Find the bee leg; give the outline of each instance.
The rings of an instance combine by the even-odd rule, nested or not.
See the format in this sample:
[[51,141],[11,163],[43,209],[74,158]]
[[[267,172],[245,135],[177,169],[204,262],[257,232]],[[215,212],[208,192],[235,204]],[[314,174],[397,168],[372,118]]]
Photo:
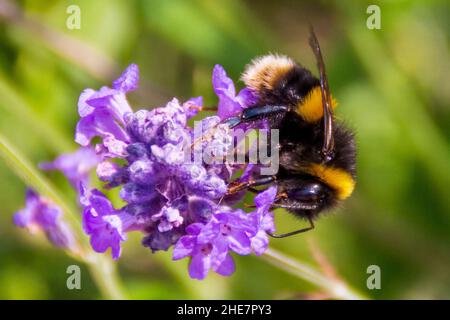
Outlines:
[[228,188],[227,195],[231,195],[243,190],[259,186],[265,185],[271,183],[275,180],[275,176],[267,176],[262,178],[261,178],[253,180],[253,179],[247,181],[241,182],[233,182],[229,184]]
[[252,187],[249,187],[248,190],[250,192],[255,193],[253,194],[258,194],[264,191],[265,190],[259,190]]
[[[315,228],[314,224],[311,218],[309,216],[308,218],[310,225],[309,227],[304,228],[294,231],[282,234],[276,234],[268,232],[266,233],[270,236],[274,238],[283,238],[306,232],[311,230]],[[285,207],[287,206],[282,206]],[[289,207],[288,205],[287,207]]]
[[260,119],[267,118],[274,116],[278,114],[290,111],[290,109],[288,106],[276,105],[266,105],[264,106],[259,106],[249,107],[243,110],[239,116],[227,118],[224,122],[225,123],[229,124],[230,128],[233,128],[242,123],[249,122]]

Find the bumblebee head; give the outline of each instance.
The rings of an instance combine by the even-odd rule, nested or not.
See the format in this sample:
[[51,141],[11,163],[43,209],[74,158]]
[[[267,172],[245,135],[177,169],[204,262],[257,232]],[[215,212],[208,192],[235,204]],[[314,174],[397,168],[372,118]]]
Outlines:
[[241,77],[242,80],[248,88],[260,95],[262,95],[267,92],[272,92],[277,86],[281,79],[285,77],[289,72],[295,68],[296,64],[293,60],[286,56],[282,55],[274,55],[270,54],[255,59],[248,65],[247,65],[245,70]]

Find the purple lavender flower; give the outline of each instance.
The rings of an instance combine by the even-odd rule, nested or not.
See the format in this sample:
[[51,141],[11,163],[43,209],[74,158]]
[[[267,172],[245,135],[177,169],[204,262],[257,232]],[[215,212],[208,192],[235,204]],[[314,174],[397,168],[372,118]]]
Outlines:
[[267,232],[271,233],[275,232],[275,227],[273,218],[273,214],[270,212],[271,206],[274,202],[277,194],[277,186],[272,186],[263,192],[259,194],[255,197],[254,202],[256,207],[255,211],[249,214],[249,218],[253,220],[252,225],[257,227],[257,231],[255,235],[251,238],[251,246],[256,255],[260,255],[264,253],[268,246],[269,240]]
[[[253,251],[259,255],[266,249],[268,240],[265,232],[273,229],[273,220],[269,210],[277,189],[270,189],[257,197],[257,209],[251,214],[218,205],[227,193],[227,186],[235,170],[239,168],[222,161],[233,146],[233,139],[229,126],[221,121],[225,118],[236,114],[254,102],[255,98],[246,88],[236,95],[234,84],[220,65],[215,67],[213,75],[214,90],[219,97],[219,115],[201,120],[202,138],[199,144],[204,152],[199,160],[192,145],[197,132],[188,126],[188,120],[202,109],[202,97],[193,98],[182,104],[175,98],[162,107],[132,112],[125,95],[129,91],[136,89],[138,80],[138,67],[132,64],[113,84],[113,88],[103,87],[98,92],[88,88],[81,95],[79,101],[79,114],[81,118],[77,127],[76,142],[87,147],[95,136],[101,137],[101,143],[95,146],[96,153],[103,157],[96,169],[99,179],[105,183],[105,188],[120,187],[119,195],[126,205],[116,210],[102,192],[81,187],[80,202],[83,207],[83,224],[85,232],[90,236],[93,249],[98,252],[105,252],[110,247],[114,260],[120,256],[122,242],[126,240],[128,231],[140,231],[145,235],[141,243],[153,252],[174,247],[173,258],[177,260],[189,256],[191,260],[189,270],[191,277],[202,280],[211,269],[222,275],[230,275],[235,269],[231,252],[242,255],[248,255]],[[242,179],[251,177],[247,173]]]
[[218,273],[222,275],[231,275],[234,271],[234,263],[229,251],[233,251],[241,255],[247,255],[251,253],[251,235],[256,234],[256,229],[250,223],[249,216],[240,210],[232,211],[225,210],[222,213],[220,208],[219,211],[213,215],[207,224],[196,223],[189,225],[186,229],[188,235],[181,237],[175,245],[173,253],[173,259],[178,260],[190,256],[191,260],[189,268],[189,272],[192,278],[199,279],[205,278],[211,268]]
[[68,226],[61,218],[62,213],[60,209],[49,200],[42,197],[32,190],[28,188],[26,195],[26,206],[15,214],[13,218],[14,224],[22,228],[26,228],[33,233],[42,230],[46,235],[49,241],[59,248],[74,248],[75,242],[72,232]]
[[139,73],[137,65],[131,64],[118,79],[113,82],[113,88],[103,87],[99,90],[87,89],[81,94],[78,103],[78,112],[81,118],[77,125],[75,139],[76,142],[83,146],[89,145],[91,139],[97,136],[107,139],[107,143],[103,145],[104,149],[116,155],[115,149],[120,149],[124,142],[128,142],[129,138],[123,127],[125,123],[124,119],[127,114],[133,112],[127,101],[125,94],[130,91],[134,90],[138,87]]
[[[175,98],[162,107],[133,112],[125,95],[138,87],[139,73],[138,67],[133,64],[128,67],[117,80],[113,81],[112,87],[103,87],[99,90],[87,89],[81,93],[78,103],[79,121],[76,128],[75,141],[82,146],[76,153],[61,155],[52,162],[40,165],[43,170],[60,170],[79,191],[79,201],[83,209],[83,229],[90,237],[90,242],[94,251],[104,254],[110,247],[113,260],[121,256],[121,243],[127,240],[127,232],[138,231],[144,234],[142,244],[153,252],[167,250],[173,246],[173,260],[190,257],[189,273],[192,278],[204,279],[212,268],[218,274],[229,276],[235,269],[232,254],[247,255],[253,252],[259,256],[268,248],[268,232],[274,232],[273,216],[270,210],[277,193],[276,187],[271,187],[255,197],[256,210],[250,213],[224,205],[231,199],[226,194],[231,178],[242,166],[222,162],[233,148],[233,138],[230,126],[221,120],[235,115],[255,102],[255,97],[246,87],[237,94],[233,83],[221,66],[216,65],[213,72],[213,87],[219,98],[218,115],[202,119],[200,127],[202,136],[198,144],[201,148],[201,157],[197,160],[196,142],[197,128],[188,127],[188,121],[202,109],[203,101],[201,97],[192,98],[182,104]],[[30,190],[27,194],[25,208],[15,214],[14,221],[16,225],[33,230],[42,230],[55,245],[66,248],[75,246],[69,227],[60,219],[61,212],[58,207]],[[89,173],[94,167],[100,181],[104,182],[104,189],[119,187],[119,195],[126,204],[117,210],[101,191],[87,188]],[[252,177],[257,165],[249,165],[239,180],[244,181]],[[232,197],[235,202],[242,198],[243,192]],[[91,145],[94,137],[100,138],[100,143]]]
[[[154,109],[150,111],[142,110],[135,112],[111,112],[110,98],[106,99],[101,94],[99,98],[94,98],[97,108],[107,109],[109,116],[101,119],[113,119],[115,125],[119,127],[126,139],[120,139],[115,133],[101,132],[102,143],[96,146],[97,153],[101,153],[104,159],[98,166],[96,171],[101,181],[106,182],[108,188],[121,186],[120,196],[127,204],[122,211],[143,222],[141,230],[147,234],[143,243],[153,251],[165,250],[179,238],[189,217],[194,215],[189,212],[191,198],[200,195],[205,198],[218,199],[226,193],[226,183],[214,173],[210,173],[201,165],[189,163],[192,131],[187,125],[187,120],[201,109],[202,97],[191,99],[181,105],[176,98],[172,100],[164,107]],[[110,246],[113,250],[113,256],[117,258],[120,253],[120,242],[125,240],[125,230],[112,226],[104,221],[99,215],[92,214],[92,205],[88,202],[89,197],[82,195],[80,201],[85,207],[84,221],[95,224],[96,230],[86,225],[85,229],[91,236],[95,251],[104,251]],[[129,84],[134,83],[137,77],[131,77],[129,69],[114,84],[114,90],[127,90],[134,87]],[[80,115],[96,114],[99,110],[85,108],[86,104],[92,108],[92,98],[86,100],[83,93],[80,99],[81,110]],[[85,132],[100,132],[98,123],[86,123]],[[106,228],[115,231],[106,238],[96,241]],[[121,158],[126,160],[126,164],[122,166],[110,161],[113,158]],[[118,215],[110,205],[105,215],[109,220],[111,215]],[[97,199],[108,200],[96,191],[91,191]],[[127,83],[126,86],[119,83]],[[120,111],[124,108],[116,108]]]
[[174,247],[173,254],[173,259],[178,260],[190,256],[191,260],[189,266],[189,273],[192,278],[201,280],[205,278],[211,269],[222,275],[228,276],[234,272],[235,268],[234,262],[226,247],[226,245],[219,242],[215,245],[211,243],[199,243],[198,238],[204,226],[200,223],[196,223],[189,225],[186,229],[187,235],[181,237]]
[[75,188],[79,188],[78,187],[80,183],[88,184],[89,176],[90,171],[100,162],[100,158],[91,147],[80,147],[76,152],[69,154],[63,154],[58,157],[52,162],[48,162],[40,164],[40,168],[44,170],[57,170],[61,171]]
[[215,93],[219,97],[218,110],[218,115],[222,120],[238,114],[245,108],[255,103],[256,99],[255,95],[247,88],[242,89],[236,96],[236,90],[233,82],[227,75],[222,66],[216,65],[213,70],[212,80]]
[[80,187],[80,202],[83,207],[83,227],[86,233],[91,236],[90,242],[93,249],[97,252],[102,253],[111,247],[111,252],[113,259],[118,259],[121,253],[121,249],[120,242],[127,240],[126,232],[138,225],[138,221],[136,217],[124,212],[115,209],[105,195],[96,189],[88,190],[82,185]]
[[127,92],[136,90],[138,88],[139,76],[139,70],[137,65],[135,64],[131,64],[119,78],[113,82],[113,88],[116,90],[123,92]]

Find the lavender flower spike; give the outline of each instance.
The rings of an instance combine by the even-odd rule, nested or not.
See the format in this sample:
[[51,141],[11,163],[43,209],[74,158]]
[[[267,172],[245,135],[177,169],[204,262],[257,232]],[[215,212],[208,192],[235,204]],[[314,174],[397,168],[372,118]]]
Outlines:
[[[90,145],[93,137],[100,137],[102,142],[95,146],[96,153],[102,157],[95,171],[106,189],[118,187],[121,199],[127,204],[116,210],[104,194],[95,189],[89,191],[82,185],[80,191],[80,202],[83,207],[83,229],[89,235],[93,251],[104,253],[111,247],[112,258],[117,259],[121,253],[121,245],[127,238],[127,232],[140,231],[143,235],[142,244],[153,252],[167,250],[174,245],[173,260],[190,257],[189,273],[192,278],[204,279],[211,269],[221,275],[230,276],[235,270],[232,254],[247,255],[253,252],[260,254],[267,248],[268,240],[266,232],[273,230],[273,217],[269,211],[276,194],[276,189],[269,189],[256,198],[257,210],[248,214],[241,210],[234,210],[227,205],[227,186],[235,173],[242,168],[222,161],[233,147],[233,136],[228,124],[221,122],[227,117],[234,116],[255,102],[253,94],[245,88],[237,94],[234,84],[219,64],[213,70],[213,87],[219,98],[218,116],[212,116],[201,120],[201,133],[213,132],[201,141],[202,155],[199,160],[191,147],[198,134],[198,127],[189,127],[188,121],[202,109],[202,97],[192,98],[182,104],[175,98],[162,107],[132,112],[124,94],[138,87],[138,66],[132,65],[113,83],[112,88],[104,87],[97,91],[88,88],[80,96],[78,107],[80,118],[76,131],[76,141],[83,146]],[[254,171],[250,170],[240,178],[248,179]]]
[[32,190],[28,188],[26,195],[26,206],[15,214],[13,218],[14,224],[23,228],[27,228],[30,232],[34,233],[40,230],[44,231],[49,241],[58,247],[73,249],[75,248],[75,242],[73,234],[68,225],[61,220],[62,210],[49,200],[42,197]]

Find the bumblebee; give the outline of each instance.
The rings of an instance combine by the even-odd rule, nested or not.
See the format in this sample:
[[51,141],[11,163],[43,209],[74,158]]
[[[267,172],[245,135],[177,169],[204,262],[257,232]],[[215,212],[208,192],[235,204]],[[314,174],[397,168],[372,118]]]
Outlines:
[[249,123],[265,119],[269,121],[271,129],[279,129],[279,170],[275,176],[257,176],[245,182],[232,182],[229,186],[228,195],[244,190],[259,192],[256,187],[275,183],[278,187],[278,193],[272,208],[284,208],[296,216],[309,221],[310,227],[283,234],[270,234],[274,237],[281,238],[304,232],[314,228],[313,220],[321,213],[336,206],[340,202],[350,196],[354,190],[356,174],[356,150],[353,132],[333,117],[333,110],[336,106],[336,102],[331,96],[320,47],[317,38],[311,28],[310,45],[316,57],[320,78],[313,76],[311,72],[285,56],[269,55],[254,60],[246,69],[242,76],[243,83],[258,95],[258,103],[243,110],[241,114],[226,120],[232,128],[243,123]]

